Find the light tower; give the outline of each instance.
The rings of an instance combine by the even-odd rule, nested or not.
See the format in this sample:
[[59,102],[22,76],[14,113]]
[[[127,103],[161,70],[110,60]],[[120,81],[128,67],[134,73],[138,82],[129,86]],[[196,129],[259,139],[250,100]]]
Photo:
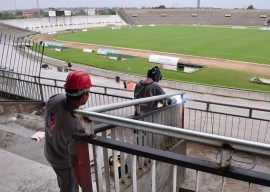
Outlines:
[[38,11],[38,15],[40,15],[39,2],[38,0],[37,1],[37,5]]
[[200,9],[200,0],[197,0],[197,9]]

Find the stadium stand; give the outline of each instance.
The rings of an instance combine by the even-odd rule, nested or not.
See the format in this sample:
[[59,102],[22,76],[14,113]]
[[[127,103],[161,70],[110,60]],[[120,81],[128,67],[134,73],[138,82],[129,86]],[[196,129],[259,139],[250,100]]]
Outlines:
[[118,12],[118,14],[123,20],[124,21],[128,24],[133,25],[135,25],[135,22],[131,19],[129,17],[121,8]]
[[232,9],[234,10],[226,9],[120,9],[117,14],[130,25],[149,25],[153,24],[158,25],[216,25],[228,25],[251,26],[262,26],[266,23],[266,18],[268,18],[270,14],[270,10],[246,10]]
[[37,34],[39,33],[37,32],[25,29],[20,28],[15,26],[13,26],[6,24],[0,22],[0,34],[5,34],[14,36],[20,38],[26,37]]
[[99,27],[111,25],[117,26],[125,24],[121,18],[117,15],[96,15],[92,16],[82,16],[60,17],[53,17],[47,18],[49,17],[40,18],[20,19],[4,20],[0,22],[21,28],[39,32],[42,33],[47,33],[51,32],[68,30],[75,29],[81,29],[93,27]]

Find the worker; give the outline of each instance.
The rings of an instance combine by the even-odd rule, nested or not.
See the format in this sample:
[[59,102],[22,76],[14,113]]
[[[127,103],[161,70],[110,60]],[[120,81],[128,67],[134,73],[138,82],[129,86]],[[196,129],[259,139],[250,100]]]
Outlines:
[[89,75],[82,71],[74,71],[67,76],[66,81],[64,86],[66,94],[58,94],[50,97],[46,104],[45,109],[45,138],[44,153],[47,160],[51,165],[57,176],[58,185],[60,189],[60,192],[79,192],[79,187],[78,183],[76,179],[74,170],[72,169],[72,165],[77,162],[77,156],[75,140],[72,138],[72,134],[77,131],[82,129],[82,125],[79,118],[74,115],[74,111],[87,102],[90,93],[90,89],[92,86],[91,80]]
[[[162,78],[162,75],[160,70],[158,66],[156,66],[148,70],[147,75],[147,79],[143,80],[140,81],[136,84],[134,92],[134,97],[135,99],[148,97],[166,94],[158,83]],[[158,102],[149,102],[151,103],[143,104],[140,107],[141,112],[148,112],[153,110],[157,108],[158,106]],[[172,100],[171,98],[167,98],[168,102],[168,104],[172,104]],[[162,101],[158,101],[162,103],[163,103],[163,99]]]

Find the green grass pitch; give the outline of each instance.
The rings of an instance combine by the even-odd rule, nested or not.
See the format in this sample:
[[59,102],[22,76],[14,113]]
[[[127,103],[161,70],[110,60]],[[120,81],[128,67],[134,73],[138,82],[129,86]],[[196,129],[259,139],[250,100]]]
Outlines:
[[[165,70],[162,69],[163,78],[177,81],[208,85],[215,86],[224,87],[228,87],[236,89],[243,89],[248,90],[270,92],[269,85],[258,84],[249,82],[249,79],[255,76],[267,78],[267,76],[259,75],[257,74],[218,68],[206,67],[206,68],[191,74],[187,74],[182,72]],[[134,58],[124,61],[111,60],[103,57],[94,53],[86,53],[79,49],[70,49],[68,48],[61,52],[57,52],[49,49],[45,49],[45,55],[62,60],[66,61],[70,61],[99,68],[126,73],[135,74],[146,76],[146,73],[148,69],[154,66],[154,64],[148,62],[148,59],[144,58]]]
[[265,64],[270,64],[270,53],[269,55],[270,45],[268,42],[270,38],[270,31],[264,31],[256,29],[237,29],[221,27],[210,27],[188,26],[156,26],[152,27],[148,26],[146,27],[141,27],[123,28],[120,30],[111,30],[111,28],[98,28],[85,32],[73,33],[57,36],[54,38],[58,40],[71,41],[85,43],[123,47],[166,52],[172,53],[192,55],[241,61]]
[[[111,30],[111,28],[102,28],[90,29],[86,32],[71,33],[60,35],[54,38],[58,40],[79,42],[84,43],[115,46],[151,50],[174,53],[220,58],[270,64],[269,56],[270,44],[266,42],[270,35],[270,31],[261,31],[257,29],[236,29],[220,27],[177,26],[157,26],[153,27],[143,27],[123,28],[120,30]],[[179,81],[215,86],[258,91],[270,92],[269,85],[260,84],[249,82],[249,79],[253,77],[269,78],[269,76],[232,70],[211,67],[207,67],[202,70],[196,72],[192,74],[186,74],[181,72],[162,70],[163,78]],[[147,70],[154,65],[144,58],[135,58],[125,61],[116,61],[107,59],[93,53],[86,53],[78,49],[66,49],[62,52],[57,52],[45,49],[45,54],[52,57],[66,61],[70,61],[100,68],[127,73],[145,75]]]

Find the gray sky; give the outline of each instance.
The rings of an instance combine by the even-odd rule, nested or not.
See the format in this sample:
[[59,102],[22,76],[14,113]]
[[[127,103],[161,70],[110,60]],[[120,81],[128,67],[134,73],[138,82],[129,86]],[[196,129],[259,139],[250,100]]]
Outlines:
[[[62,7],[91,7],[89,8],[96,7],[137,7],[139,8],[144,6],[147,7],[153,7],[161,5],[165,5],[167,7],[197,7],[197,0],[137,0],[132,1],[130,0],[70,0],[0,0],[0,9],[1,11],[5,10],[20,9],[37,8],[37,2],[39,2],[39,7],[42,8],[55,7],[53,8]],[[229,8],[242,8],[252,4],[256,9],[270,9],[270,0],[201,0],[201,7],[206,7]]]

